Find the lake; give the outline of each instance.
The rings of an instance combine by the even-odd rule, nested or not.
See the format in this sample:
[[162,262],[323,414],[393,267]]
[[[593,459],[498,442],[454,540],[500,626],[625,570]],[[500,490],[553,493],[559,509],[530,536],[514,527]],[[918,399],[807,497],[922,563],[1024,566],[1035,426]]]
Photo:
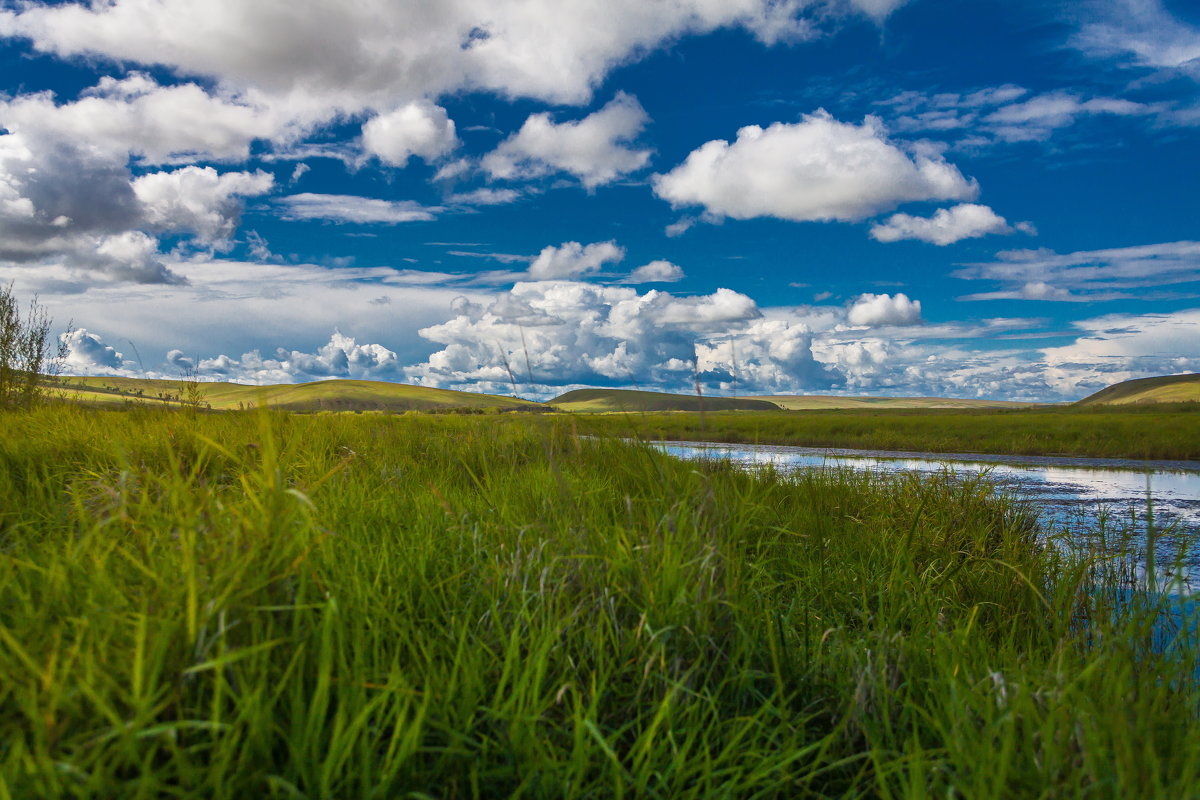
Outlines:
[[781,470],[846,468],[886,473],[901,472],[933,473],[948,470],[962,474],[984,473],[1007,494],[1030,502],[1049,534],[1064,534],[1077,544],[1123,539],[1121,548],[1136,557],[1139,568],[1144,567],[1145,540],[1148,527],[1147,496],[1153,513],[1159,585],[1188,594],[1200,589],[1200,462],[1139,461],[1116,459],[897,452],[697,442],[660,442],[656,444],[673,457],[721,459],[748,466],[771,464]]

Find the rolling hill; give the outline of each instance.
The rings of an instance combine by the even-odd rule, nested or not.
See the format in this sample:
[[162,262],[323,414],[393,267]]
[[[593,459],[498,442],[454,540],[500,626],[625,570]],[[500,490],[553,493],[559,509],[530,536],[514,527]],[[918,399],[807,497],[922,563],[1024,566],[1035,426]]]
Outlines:
[[1170,403],[1183,402],[1200,402],[1200,373],[1188,374],[1129,380],[1112,385],[1078,401],[1075,405],[1084,406],[1110,404]]
[[[912,398],[815,396],[756,396],[733,398],[703,397],[704,411],[741,410],[771,411],[776,410],[865,409],[951,409],[1027,407],[1034,404],[1003,401],[917,397]],[[550,405],[563,411],[580,412],[660,411],[698,411],[702,400],[693,395],[614,389],[581,389],[568,392],[550,401]]]
[[[386,411],[472,409],[496,408],[501,410],[540,409],[542,404],[515,398],[386,382],[338,379],[306,383],[257,386],[218,382],[203,382],[195,385],[200,401],[215,410],[230,410],[263,405],[282,410],[311,412],[316,411]],[[182,381],[105,377],[62,377],[57,380],[56,392],[65,397],[99,405],[124,405],[131,402],[155,405],[179,404]]]
[[779,410],[779,405],[761,399],[706,397],[658,392],[614,389],[580,389],[568,392],[550,401],[549,405],[559,410],[576,412],[669,411],[715,411],[738,410],[772,411]]

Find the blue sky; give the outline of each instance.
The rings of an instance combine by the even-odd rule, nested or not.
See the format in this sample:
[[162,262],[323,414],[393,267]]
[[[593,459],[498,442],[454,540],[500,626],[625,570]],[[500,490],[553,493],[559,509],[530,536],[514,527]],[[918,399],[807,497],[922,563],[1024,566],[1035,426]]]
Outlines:
[[0,278],[25,297],[37,294],[65,331],[69,372],[278,383],[348,376],[543,397],[585,384],[690,391],[698,379],[712,394],[805,392],[1069,400],[1121,379],[1200,370],[1200,154],[1200,9],[1186,2],[951,2],[947,0],[523,0],[364,0],[358,3],[215,0],[111,0],[101,3],[0,2]]

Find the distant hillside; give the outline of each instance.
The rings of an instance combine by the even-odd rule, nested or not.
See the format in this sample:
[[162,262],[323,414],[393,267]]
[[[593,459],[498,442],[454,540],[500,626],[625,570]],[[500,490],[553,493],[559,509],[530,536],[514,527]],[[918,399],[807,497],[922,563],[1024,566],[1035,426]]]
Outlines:
[[1077,405],[1122,404],[1147,403],[1200,402],[1200,373],[1188,374],[1129,380],[1112,385],[1078,401]]
[[[293,411],[368,411],[446,410],[461,408],[497,408],[506,410],[542,408],[541,404],[514,398],[385,382],[335,379],[308,383],[256,386],[219,382],[200,382],[196,389],[200,401],[215,410],[230,410],[264,405],[277,409]],[[154,405],[179,404],[182,381],[105,377],[63,377],[58,379],[56,389],[66,397],[100,405],[124,405],[131,402]]]
[[756,398],[772,402],[787,410],[850,409],[959,409],[984,408],[1017,408],[1028,407],[1036,404],[1026,402],[933,397],[880,397],[858,396],[794,396],[781,395],[777,396],[760,396]]
[[[769,395],[734,398],[703,397],[703,407],[706,411],[729,410],[750,410],[893,409],[943,408],[947,409],[1028,407],[1034,404],[1006,401],[918,397],[913,398]],[[687,395],[613,389],[582,389],[569,392],[549,401],[550,405],[565,411],[598,412],[629,411],[697,411],[701,401],[694,395]]]
[[771,402],[759,399],[707,397],[657,392],[614,389],[580,389],[568,392],[550,401],[549,405],[565,411],[582,412],[657,411],[714,411],[737,410],[778,411],[780,407]]

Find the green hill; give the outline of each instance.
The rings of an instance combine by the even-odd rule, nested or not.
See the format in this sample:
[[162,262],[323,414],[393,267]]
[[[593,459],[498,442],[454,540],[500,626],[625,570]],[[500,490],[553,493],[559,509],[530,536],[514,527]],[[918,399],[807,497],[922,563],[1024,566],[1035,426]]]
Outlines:
[[568,392],[550,401],[549,405],[561,410],[577,412],[668,411],[716,411],[739,410],[772,411],[779,410],[779,405],[761,399],[705,397],[658,392],[612,389],[580,389]]
[[576,412],[665,411],[698,411],[702,402],[704,411],[743,410],[771,411],[779,410],[861,409],[939,409],[1002,408],[1028,407],[1034,404],[1008,401],[919,397],[898,398],[882,397],[796,396],[781,395],[741,397],[737,398],[707,397],[701,399],[693,395],[614,389],[582,389],[568,392],[548,402],[559,410]]
[[[194,385],[199,401],[216,410],[228,410],[264,406],[288,411],[389,411],[499,408],[505,410],[543,408],[541,404],[515,398],[376,381],[337,379],[298,384],[256,386],[219,382],[201,382]],[[131,402],[149,404],[177,404],[188,391],[181,381],[107,377],[63,377],[56,380],[55,391],[64,397],[100,405],[124,405]]]
[[1187,374],[1128,380],[1112,385],[1078,401],[1076,405],[1085,406],[1107,404],[1174,403],[1183,402],[1200,402],[1200,373]]

